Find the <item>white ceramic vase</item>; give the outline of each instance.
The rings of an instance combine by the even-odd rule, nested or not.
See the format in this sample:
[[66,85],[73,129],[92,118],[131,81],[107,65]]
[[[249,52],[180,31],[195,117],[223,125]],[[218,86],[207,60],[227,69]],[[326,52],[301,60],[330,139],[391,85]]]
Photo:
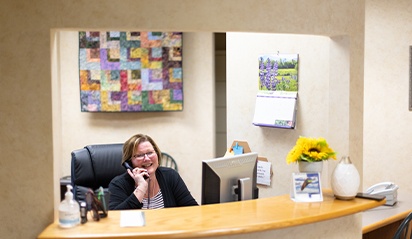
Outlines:
[[331,184],[333,193],[337,199],[348,200],[354,199],[359,189],[360,183],[360,178],[359,173],[355,166],[352,163],[349,156],[343,156],[339,163],[337,165],[332,175],[332,179]]
[[322,172],[323,166],[323,161],[313,162],[299,161],[298,166],[299,164],[299,172]]

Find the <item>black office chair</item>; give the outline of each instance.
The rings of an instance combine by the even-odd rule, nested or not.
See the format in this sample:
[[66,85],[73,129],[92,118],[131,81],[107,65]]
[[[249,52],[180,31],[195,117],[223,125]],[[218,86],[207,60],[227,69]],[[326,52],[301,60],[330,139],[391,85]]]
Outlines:
[[408,214],[408,215],[402,222],[398,228],[393,238],[394,239],[412,239],[412,235],[409,225],[410,227],[410,225],[412,218],[412,212]]
[[[112,179],[118,175],[124,173],[126,169],[121,165],[123,144],[119,143],[117,144],[108,144],[88,145],[81,149],[75,150],[71,153],[72,158],[71,161],[71,183],[73,187],[73,193],[75,200],[81,201],[85,201],[85,196],[89,188],[96,190],[103,186],[104,191],[108,192],[108,186]],[[162,153],[161,166],[170,167],[177,171],[178,169],[175,161],[168,153]]]
[[81,149],[75,150],[71,153],[72,158],[71,161],[71,182],[73,189],[74,198],[79,201],[85,201],[85,196],[88,188],[95,190],[102,186],[105,191],[108,191],[108,186],[111,180],[116,176],[125,172],[125,168],[121,165],[123,144],[119,143],[120,144],[111,144],[89,145]]
[[160,166],[172,168],[177,171],[178,171],[178,167],[176,162],[173,157],[166,153],[162,152],[162,158],[160,164]]

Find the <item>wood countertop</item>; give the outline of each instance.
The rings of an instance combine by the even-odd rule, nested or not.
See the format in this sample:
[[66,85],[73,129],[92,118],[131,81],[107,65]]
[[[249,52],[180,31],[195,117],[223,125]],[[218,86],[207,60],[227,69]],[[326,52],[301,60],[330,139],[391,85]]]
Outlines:
[[289,194],[267,198],[237,202],[189,207],[171,208],[156,210],[145,210],[146,225],[142,227],[120,227],[120,211],[109,211],[108,217],[97,222],[90,220],[85,224],[73,228],[65,229],[60,228],[57,221],[48,226],[38,237],[39,239],[62,238],[143,238],[147,239],[154,238],[190,238],[213,237],[227,235],[232,235],[287,228],[336,218],[350,215],[383,205],[386,200],[378,201],[357,198],[347,201],[335,199],[331,190],[323,190],[323,202],[295,202],[291,200]]

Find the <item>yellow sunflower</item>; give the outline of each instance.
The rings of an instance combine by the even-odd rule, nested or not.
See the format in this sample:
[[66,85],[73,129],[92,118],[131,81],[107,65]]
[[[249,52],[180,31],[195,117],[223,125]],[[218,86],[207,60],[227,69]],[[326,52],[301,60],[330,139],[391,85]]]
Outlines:
[[336,159],[336,153],[330,148],[328,144],[324,138],[313,138],[299,137],[296,144],[288,154],[286,160],[288,164],[293,163],[300,161],[314,162],[318,161],[327,160],[330,158]]

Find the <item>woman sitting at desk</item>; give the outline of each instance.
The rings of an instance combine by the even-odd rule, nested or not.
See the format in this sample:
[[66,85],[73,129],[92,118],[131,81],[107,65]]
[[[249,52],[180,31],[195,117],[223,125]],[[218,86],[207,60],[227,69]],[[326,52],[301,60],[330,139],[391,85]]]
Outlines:
[[109,185],[110,196],[109,209],[112,210],[137,209],[154,209],[171,207],[190,206],[199,205],[190,193],[187,187],[177,171],[173,169],[164,167],[159,167],[159,158],[161,158],[161,151],[150,136],[141,134],[136,134],[126,141],[123,147],[123,151],[122,164],[126,167],[125,163],[131,166],[125,173],[114,178]]

